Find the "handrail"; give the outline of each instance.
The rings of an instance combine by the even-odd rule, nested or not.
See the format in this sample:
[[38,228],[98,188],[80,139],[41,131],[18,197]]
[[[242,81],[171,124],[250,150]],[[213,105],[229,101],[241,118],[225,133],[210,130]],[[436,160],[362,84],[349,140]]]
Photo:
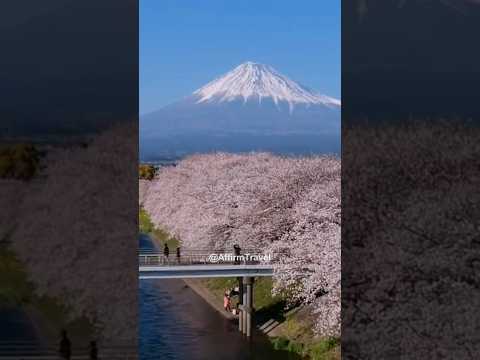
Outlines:
[[[0,360],[58,360],[63,358],[59,354],[58,345],[39,345],[34,343],[20,342],[13,342],[9,343],[5,342],[0,342]],[[104,347],[98,346],[98,360],[136,360],[139,358],[138,353],[138,348],[130,346],[122,346]],[[87,347],[72,347],[72,352],[71,360],[90,360],[90,354],[89,356],[90,349]]]
[[139,266],[162,266],[185,265],[189,265],[210,264],[208,265],[233,264],[237,265],[240,264],[260,264],[266,262],[270,262],[273,258],[273,254],[264,254],[257,250],[249,249],[241,250],[240,254],[236,255],[234,251],[201,249],[188,249],[180,252],[180,256],[177,256],[176,252],[171,252],[167,257],[163,252],[155,251],[143,251],[139,252]]
[[[204,249],[198,249],[184,248],[180,247],[181,253],[218,253],[218,254],[222,253],[226,254],[227,253],[234,253],[234,249],[208,249],[202,248]],[[163,254],[163,250],[161,249],[142,249],[138,251],[140,252],[138,253],[159,253]],[[262,252],[262,250],[253,248],[245,249],[241,248],[240,253],[258,253]],[[169,248],[169,250],[172,254],[175,253],[176,248],[174,247]]]

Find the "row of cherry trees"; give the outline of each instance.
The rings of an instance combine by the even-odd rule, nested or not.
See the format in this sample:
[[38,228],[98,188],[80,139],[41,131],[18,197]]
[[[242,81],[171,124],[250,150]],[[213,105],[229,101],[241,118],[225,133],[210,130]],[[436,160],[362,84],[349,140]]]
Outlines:
[[[14,180],[0,180],[0,203],[2,210],[0,218],[0,235],[2,240],[6,240],[24,265],[30,281],[34,284],[36,295],[53,298],[66,307],[71,318],[87,317],[97,329],[97,339],[107,342],[136,344],[138,319],[137,309],[138,269],[136,254],[138,233],[136,208],[138,167],[137,162],[137,144],[129,126],[123,126],[98,136],[87,148],[75,147],[50,150],[45,161],[45,170],[29,182]],[[124,175],[131,170],[129,177]]]
[[[356,127],[343,129],[342,178],[342,200],[344,204],[342,215],[343,283],[342,338],[354,340],[341,348],[346,358],[389,358],[408,349],[414,349],[417,358],[469,358],[480,351],[480,333],[475,330],[479,322],[476,309],[480,306],[479,292],[480,250],[480,158],[479,127],[449,120],[398,124],[379,127]],[[376,343],[375,347],[361,345]]]
[[152,182],[140,181],[140,202],[149,213],[153,222],[181,239],[182,246],[188,248],[206,248],[231,249],[235,243],[242,247],[275,254],[275,284],[274,291],[287,293],[292,301],[300,301],[313,304],[314,312],[317,316],[317,332],[326,335],[338,335],[340,331],[340,286],[341,256],[340,233],[340,160],[333,157],[288,158],[262,153],[244,155],[219,153],[192,156],[182,161],[175,167],[162,168]]

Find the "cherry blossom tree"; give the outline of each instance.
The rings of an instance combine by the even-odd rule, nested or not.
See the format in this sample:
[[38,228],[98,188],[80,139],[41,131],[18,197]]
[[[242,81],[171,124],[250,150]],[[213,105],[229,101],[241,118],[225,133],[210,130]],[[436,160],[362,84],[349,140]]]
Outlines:
[[[46,169],[39,177],[24,185],[24,194],[18,204],[17,223],[11,237],[11,246],[27,269],[30,279],[34,283],[37,293],[58,299],[68,308],[71,319],[86,315],[97,328],[99,339],[108,342],[135,344],[138,324],[137,310],[138,272],[137,257],[138,235],[137,214],[134,205],[138,200],[138,186],[137,145],[130,126],[122,126],[97,136],[86,148],[80,147],[49,151],[46,161]],[[130,169],[131,175],[124,176]]]
[[264,153],[246,154],[217,154],[189,156],[175,167],[163,168],[148,186],[148,192],[144,190],[141,201],[154,223],[179,238],[185,248],[214,248],[231,250],[234,244],[239,244],[242,248],[255,249],[260,252],[275,252],[275,293],[288,289],[291,301],[301,301],[311,304],[317,317],[317,330],[324,335],[340,335],[340,161],[333,157],[288,158]]
[[480,351],[480,336],[478,332],[478,275],[480,260],[478,231],[480,227],[480,172],[478,126],[438,122],[399,124],[380,127],[356,127],[344,129],[343,175],[345,180],[342,190],[343,201],[349,205],[344,207],[342,232],[343,258],[348,265],[343,267],[343,337],[355,340],[342,348],[345,355],[360,358],[387,358],[391,355],[413,351],[418,358],[470,358]]

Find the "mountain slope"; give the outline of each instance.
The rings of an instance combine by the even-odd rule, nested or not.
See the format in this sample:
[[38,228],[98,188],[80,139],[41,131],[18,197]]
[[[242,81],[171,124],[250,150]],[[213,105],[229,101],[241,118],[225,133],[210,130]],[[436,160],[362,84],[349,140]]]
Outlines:
[[[201,146],[194,151],[209,151],[216,150],[239,151],[230,147],[224,138],[235,137],[237,141],[240,136],[246,143],[242,145],[242,151],[265,150],[283,152],[281,148],[272,149],[260,141],[259,137],[269,137],[266,141],[271,141],[273,137],[283,137],[294,136],[301,145],[301,136],[325,135],[336,136],[339,143],[340,125],[340,101],[317,93],[289,79],[269,66],[250,62],[247,62],[202,87],[189,96],[152,113],[141,117],[140,122],[140,132],[143,148],[147,143],[149,148],[155,147],[162,151],[166,143],[177,142],[178,150],[188,152],[192,150],[180,149],[188,136],[189,142],[208,142],[208,147]],[[308,147],[299,148],[294,152],[309,152],[314,150]],[[222,137],[222,144],[217,144],[217,137]],[[247,137],[256,136],[255,140]]]
[[212,101],[222,102],[227,101],[233,101],[243,98],[244,102],[251,98],[261,103],[263,98],[269,98],[273,100],[275,104],[282,102],[287,102],[291,111],[296,104],[318,104],[333,107],[340,105],[340,101],[323,95],[317,94],[282,75],[269,66],[251,62],[246,62],[225,75],[211,82],[193,93],[200,98],[197,103]]

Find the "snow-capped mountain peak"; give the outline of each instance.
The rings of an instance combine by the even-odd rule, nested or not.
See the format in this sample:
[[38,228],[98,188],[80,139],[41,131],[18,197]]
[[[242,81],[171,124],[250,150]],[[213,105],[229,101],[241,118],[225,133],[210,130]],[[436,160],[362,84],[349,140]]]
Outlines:
[[242,99],[245,103],[248,99],[261,101],[265,98],[271,98],[276,105],[280,102],[288,102],[291,111],[296,104],[320,104],[329,107],[335,108],[340,106],[340,100],[319,94],[295,82],[278,72],[270,66],[248,61],[238,66],[231,71],[207,84],[193,93],[197,98],[197,103],[210,102],[214,101],[219,102],[227,102]]

